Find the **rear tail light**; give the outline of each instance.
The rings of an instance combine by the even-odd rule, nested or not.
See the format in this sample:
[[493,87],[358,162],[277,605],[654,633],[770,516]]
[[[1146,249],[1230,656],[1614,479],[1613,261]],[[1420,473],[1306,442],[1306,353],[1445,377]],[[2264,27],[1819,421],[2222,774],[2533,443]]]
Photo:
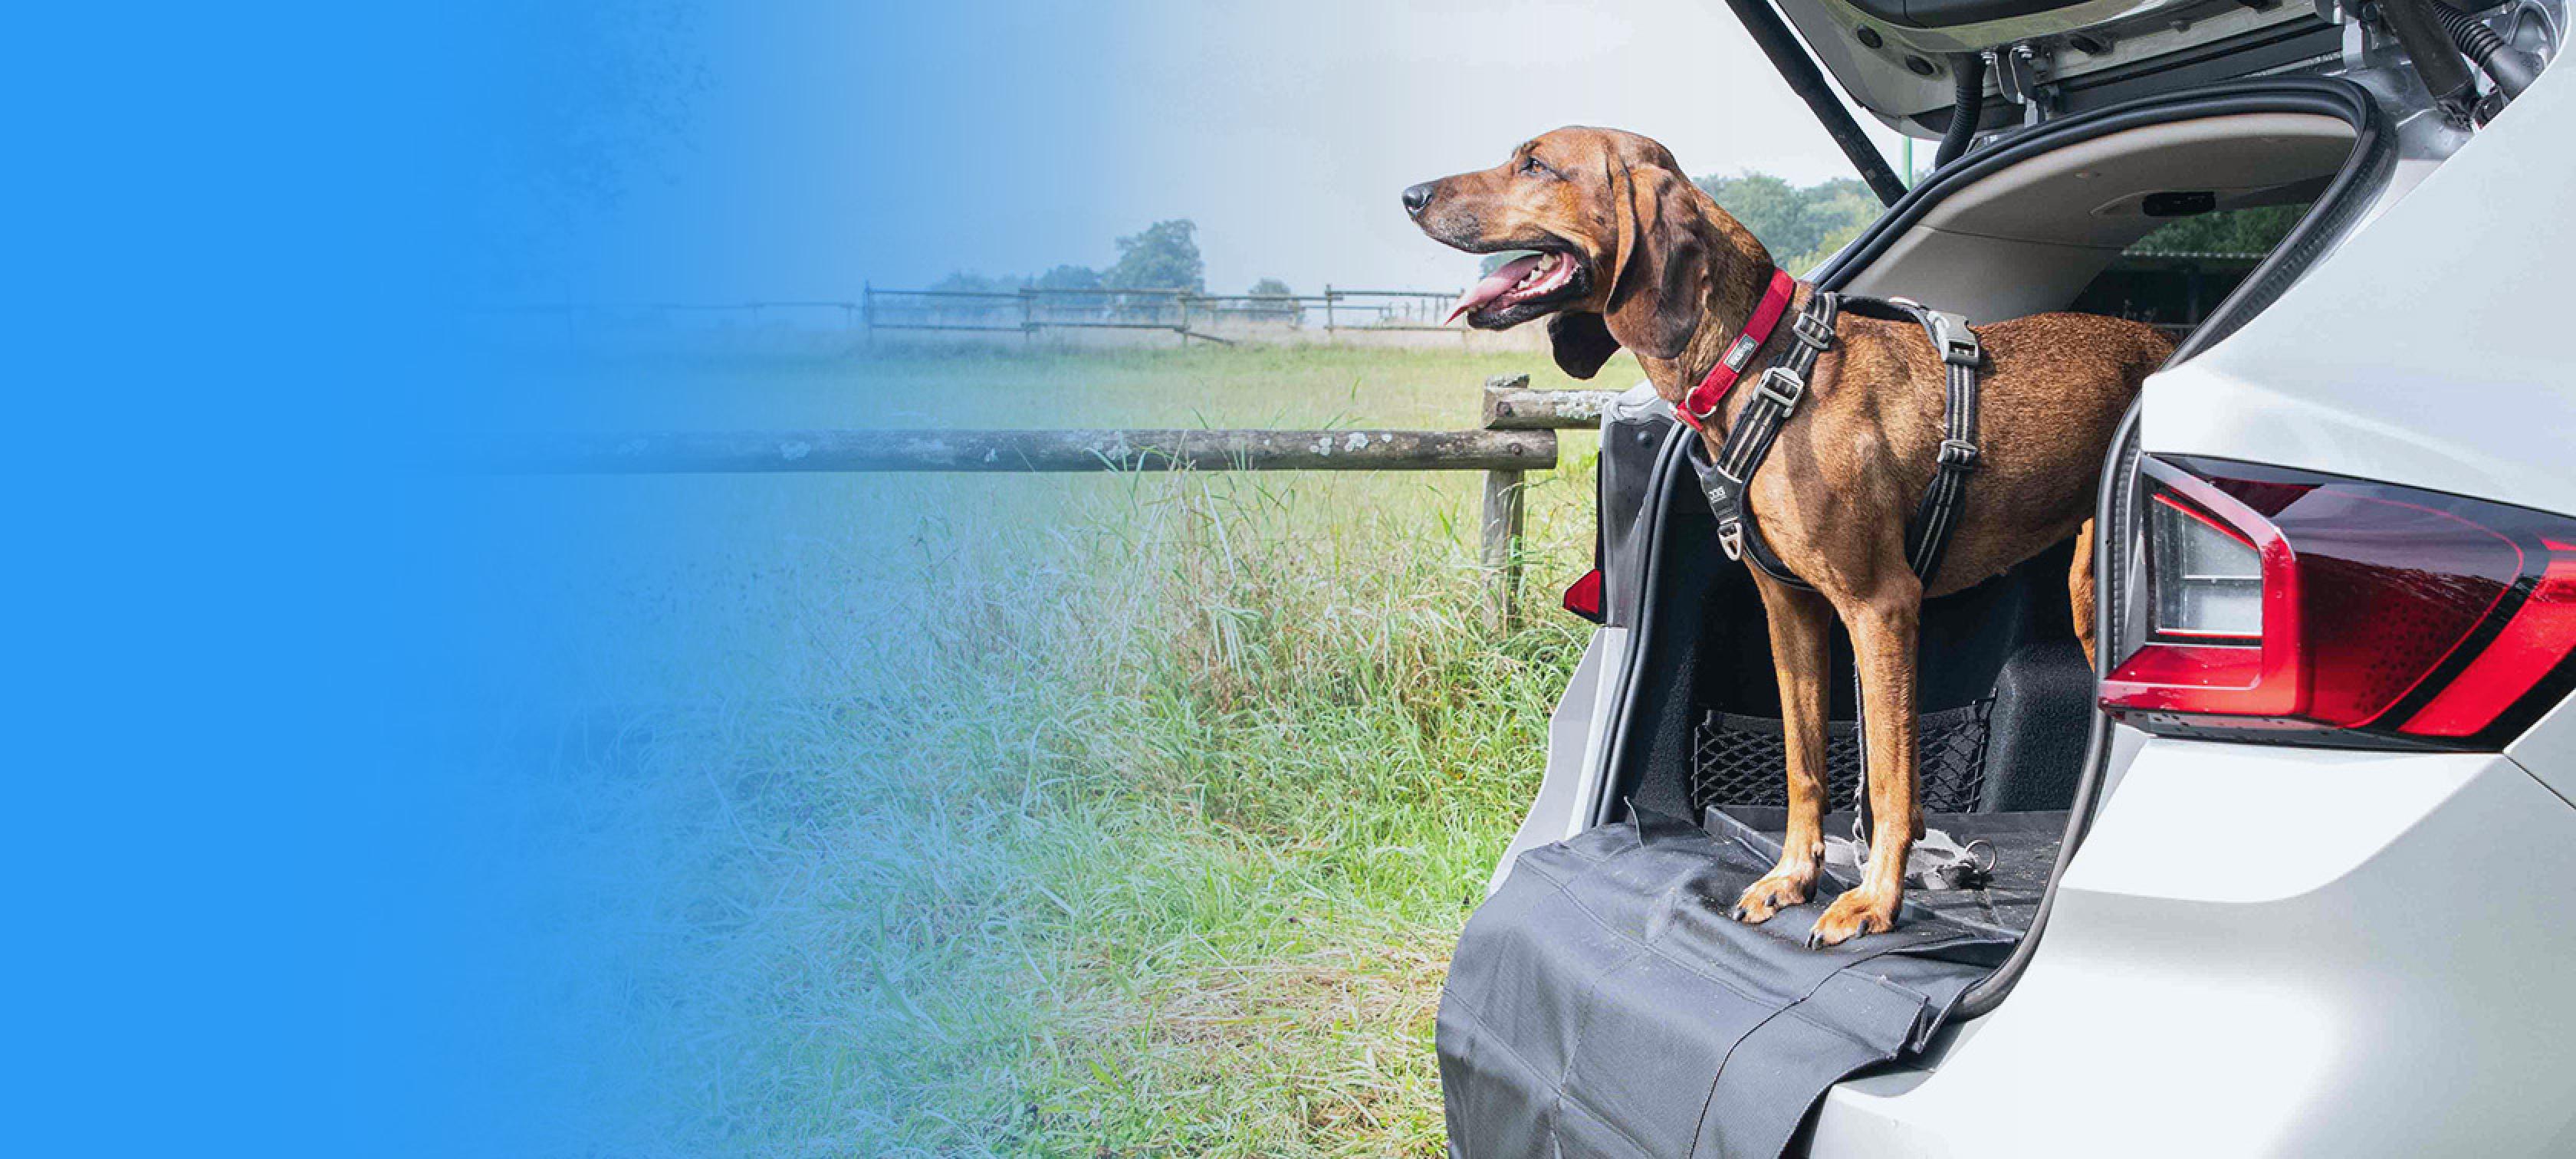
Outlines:
[[1576,580],[1563,594],[1562,605],[1568,612],[1597,624],[1607,623],[1603,608],[1603,572],[1596,566]]
[[2141,515],[2123,557],[2135,566],[2116,638],[2130,645],[2102,686],[2104,707],[2122,721],[2160,732],[2276,738],[2310,743],[2500,747],[2576,684],[2576,520],[2470,499],[2354,480],[2212,460],[2141,458]]

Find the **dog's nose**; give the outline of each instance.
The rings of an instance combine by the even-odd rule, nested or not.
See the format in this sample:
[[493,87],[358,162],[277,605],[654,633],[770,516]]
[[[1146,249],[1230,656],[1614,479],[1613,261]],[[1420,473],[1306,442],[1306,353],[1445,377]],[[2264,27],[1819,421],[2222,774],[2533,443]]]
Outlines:
[[1407,188],[1402,195],[1403,203],[1409,216],[1418,217],[1428,205],[1433,195],[1433,184],[1426,182]]

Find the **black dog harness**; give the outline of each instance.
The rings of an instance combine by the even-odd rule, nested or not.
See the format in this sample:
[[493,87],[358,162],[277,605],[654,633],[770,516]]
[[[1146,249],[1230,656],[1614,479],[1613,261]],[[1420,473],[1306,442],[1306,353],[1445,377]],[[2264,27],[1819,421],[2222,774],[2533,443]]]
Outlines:
[[[1741,411],[1712,463],[1702,439],[1691,442],[1689,457],[1717,519],[1719,543],[1730,559],[1746,559],[1776,580],[1802,589],[1811,588],[1770,550],[1755,522],[1745,494],[1780,432],[1802,403],[1816,359],[1834,343],[1837,318],[1843,311],[1886,320],[1912,320],[1922,326],[1945,363],[1946,427],[1939,448],[1935,475],[1907,529],[1908,562],[1917,575],[1929,582],[1940,564],[1964,503],[1966,480],[1978,462],[1978,369],[1984,358],[1981,344],[1962,317],[1931,310],[1909,300],[1847,296],[1819,290],[1791,322],[1792,344],[1756,381],[1755,395]],[[1771,303],[1786,275],[1775,274],[1773,291],[1719,367],[1678,408],[1685,423],[1696,429],[1713,416],[1744,361],[1767,339],[1782,310]]]

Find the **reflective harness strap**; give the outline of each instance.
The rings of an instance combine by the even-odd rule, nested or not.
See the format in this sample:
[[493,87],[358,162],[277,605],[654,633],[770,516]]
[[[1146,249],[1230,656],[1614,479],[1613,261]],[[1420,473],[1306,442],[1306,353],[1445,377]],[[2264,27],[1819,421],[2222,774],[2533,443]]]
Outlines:
[[1981,453],[1976,441],[1979,401],[1978,368],[1983,358],[1982,346],[1963,318],[1916,307],[1913,311],[1925,326],[1945,365],[1946,409],[1944,437],[1938,449],[1936,472],[1909,528],[1909,564],[1928,583],[1937,572],[1963,506],[1967,477],[1976,467]]
[[[1747,487],[1768,454],[1781,428],[1793,417],[1806,392],[1808,378],[1818,357],[1832,342],[1841,298],[1831,292],[1817,291],[1791,325],[1792,344],[1757,380],[1755,393],[1738,414],[1714,460],[1701,473],[1701,483],[1718,521],[1719,544],[1730,560],[1744,558],[1751,515],[1745,497]],[[1807,586],[1776,563],[1765,544],[1755,544],[1756,564],[1775,576],[1802,587]],[[1695,468],[1704,456],[1704,442],[1693,447]],[[1756,529],[1750,538],[1760,539]]]
[[[1713,462],[1702,440],[1693,440],[1687,453],[1718,523],[1719,544],[1730,559],[1745,560],[1780,582],[1802,589],[1811,588],[1768,548],[1749,509],[1746,492],[1781,430],[1796,413],[1817,358],[1834,341],[1836,323],[1847,302],[1867,307],[1858,312],[1908,317],[1922,325],[1945,363],[1945,424],[1934,477],[1908,526],[1907,557],[1912,570],[1928,581],[1939,567],[1964,505],[1966,481],[1978,463],[1978,369],[1983,359],[1982,346],[1963,318],[1935,312],[1908,301],[1852,298],[1818,290],[1792,323],[1793,344],[1757,380],[1756,393],[1737,416]],[[1697,429],[1688,407],[1701,396],[1697,389],[1684,400],[1683,418]],[[1714,415],[1713,402],[1699,417]]]

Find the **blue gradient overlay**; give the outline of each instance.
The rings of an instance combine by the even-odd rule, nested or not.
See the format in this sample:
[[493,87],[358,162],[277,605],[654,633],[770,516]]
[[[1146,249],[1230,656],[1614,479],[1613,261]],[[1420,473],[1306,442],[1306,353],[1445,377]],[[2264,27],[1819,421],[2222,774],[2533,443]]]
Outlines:
[[[495,430],[616,423],[617,375],[525,360],[494,339],[496,307],[565,302],[851,294],[868,275],[918,284],[959,265],[1000,270],[1051,250],[1054,232],[1110,233],[1115,181],[1067,189],[1047,216],[1014,201],[1015,183],[1080,158],[1080,129],[1115,121],[1116,99],[1005,118],[1026,91],[987,78],[1105,74],[1124,51],[1118,22],[987,6],[809,5],[748,17],[703,5],[51,6],[18,12],[10,38],[12,427],[13,727],[11,1151],[20,1154],[629,1154],[653,1151],[648,1100],[706,1077],[643,1074],[615,980],[686,966],[610,900],[653,894],[654,854],[584,812],[583,784],[560,776],[597,706],[678,696],[713,670],[680,651],[692,608],[646,623],[589,600],[598,559],[683,558],[711,529],[662,491],[552,489],[455,470],[457,451]],[[852,134],[884,140],[881,150],[815,147]]]

